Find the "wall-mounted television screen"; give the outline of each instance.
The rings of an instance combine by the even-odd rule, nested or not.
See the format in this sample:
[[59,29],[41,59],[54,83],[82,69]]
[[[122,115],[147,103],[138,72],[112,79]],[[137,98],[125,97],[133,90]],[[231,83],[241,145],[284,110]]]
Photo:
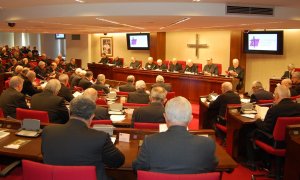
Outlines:
[[55,34],[55,39],[65,39],[65,34]]
[[150,34],[148,33],[137,33],[135,34],[126,34],[127,38],[127,49],[130,50],[149,50],[150,46]]
[[283,53],[283,31],[245,31],[244,34],[244,52],[247,53],[266,54],[273,54],[282,55]]

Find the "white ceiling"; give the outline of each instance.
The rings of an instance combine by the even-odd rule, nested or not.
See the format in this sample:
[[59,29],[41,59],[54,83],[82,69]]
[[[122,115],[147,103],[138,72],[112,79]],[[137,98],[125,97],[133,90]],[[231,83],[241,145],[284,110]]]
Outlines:
[[[190,31],[228,29],[300,29],[300,0],[252,0],[250,4],[245,4],[245,0],[201,0],[200,4],[190,0],[162,0],[164,1],[153,0],[85,0],[85,3],[79,3],[73,0],[0,0],[0,31],[28,32],[37,33],[65,33],[70,34],[83,33],[128,32],[146,32],[169,31]],[[240,15],[230,15],[226,14],[226,4],[242,5],[247,6],[274,7],[274,16]],[[170,25],[185,18],[191,18],[182,23],[171,26]],[[12,22],[16,23],[15,28],[8,27],[7,22]],[[162,30],[161,27],[167,27]]]

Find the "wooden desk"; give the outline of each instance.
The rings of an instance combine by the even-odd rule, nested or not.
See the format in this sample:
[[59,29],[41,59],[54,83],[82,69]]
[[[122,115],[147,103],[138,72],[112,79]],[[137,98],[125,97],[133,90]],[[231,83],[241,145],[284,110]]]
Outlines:
[[241,134],[240,133],[241,127],[246,128],[246,126],[252,126],[255,121],[255,120],[241,116],[240,113],[234,112],[229,112],[227,118],[227,125],[226,148],[228,153],[237,161],[239,156],[243,150],[245,151],[246,136]]
[[101,73],[105,74],[107,79],[111,79],[119,81],[126,81],[127,75],[134,75],[136,80],[143,80],[148,83],[155,83],[156,75],[162,75],[164,78],[166,83],[172,83],[172,89],[176,92],[176,96],[183,96],[192,101],[197,102],[199,97],[200,96],[209,94],[213,91],[217,93],[221,93],[221,84],[224,82],[233,82],[233,78],[211,76],[195,75],[179,73],[174,73],[158,71],[144,70],[137,70],[125,68],[118,68],[100,64],[96,64],[88,63],[88,68],[94,73],[94,77]]
[[281,84],[281,81],[283,80],[279,79],[271,79],[273,78],[269,79],[269,91],[273,93],[274,93],[275,89],[276,88],[278,83]]
[[286,145],[286,155],[284,171],[284,180],[293,180],[300,179],[300,165],[299,167],[300,158],[299,154],[300,150],[300,125],[289,125],[291,126],[287,126]]

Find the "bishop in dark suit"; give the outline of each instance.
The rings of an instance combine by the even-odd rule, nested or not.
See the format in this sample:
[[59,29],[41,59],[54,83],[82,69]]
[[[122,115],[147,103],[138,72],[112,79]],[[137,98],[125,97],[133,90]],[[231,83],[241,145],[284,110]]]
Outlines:
[[170,65],[169,66],[169,71],[172,72],[178,72],[182,71],[182,65],[178,63],[176,58],[173,58],[173,59]]
[[264,89],[261,82],[259,81],[254,81],[252,84],[252,89],[253,93],[250,97],[250,102],[256,102],[260,100],[273,100],[273,93],[270,92],[265,90]]
[[222,72],[218,72],[218,69],[216,65],[214,64],[213,64],[212,60],[213,62],[212,58],[209,59],[207,59],[207,64],[204,66],[203,71],[204,75],[209,75],[209,76],[213,75],[217,75]]
[[147,104],[149,103],[149,94],[146,93],[145,88],[146,90],[146,85],[144,81],[142,80],[140,80],[136,82],[136,91],[134,92],[130,92],[128,96],[127,102],[130,103]]

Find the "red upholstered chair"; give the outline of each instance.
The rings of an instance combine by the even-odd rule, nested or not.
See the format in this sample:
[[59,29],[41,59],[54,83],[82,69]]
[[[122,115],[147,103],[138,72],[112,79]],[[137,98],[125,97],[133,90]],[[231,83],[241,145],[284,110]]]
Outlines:
[[96,170],[95,166],[58,166],[45,164],[34,162],[27,160],[22,160],[23,178],[23,180],[39,180],[43,179],[44,180],[63,180],[67,179],[78,180],[95,180],[97,179],[96,174]]
[[9,84],[10,80],[9,79],[5,81],[5,89],[9,88]]
[[37,61],[31,61],[29,64],[31,69],[33,69],[38,65]]
[[300,95],[296,95],[298,96],[292,96],[291,99],[295,101],[299,98],[300,98]]
[[4,114],[2,108],[0,108],[0,118],[4,118]]
[[186,61],[180,60],[179,60],[176,62],[182,65],[182,69],[184,70],[186,66]]
[[97,124],[111,125],[112,125],[112,121],[110,120],[92,120],[91,124],[91,128],[92,127]]
[[217,66],[218,70],[218,74],[222,74],[222,64],[214,64]]
[[96,101],[96,104],[99,105],[107,105],[107,103],[106,99],[102,98],[98,98]]
[[[158,130],[159,128],[159,123],[146,123],[134,122],[134,128],[137,129],[153,129]],[[149,118],[151,118],[150,116]]]
[[168,174],[155,172],[145,171],[138,170],[137,173],[137,179],[140,180],[180,180],[220,180],[221,177],[219,172],[215,172],[198,174]]
[[295,68],[295,72],[300,72],[300,68]]
[[169,100],[175,97],[175,92],[167,92],[166,98],[168,99],[166,100]]
[[125,92],[119,91],[118,93],[117,91],[117,95],[124,95],[128,96],[129,92]]
[[200,63],[195,63],[193,64],[197,65],[198,69],[198,73],[202,72],[202,64]]
[[46,111],[30,110],[28,109],[16,108],[16,119],[21,120],[29,118],[30,119],[37,119],[41,121],[42,122],[49,123],[49,119],[48,112]]
[[166,60],[162,63],[166,65],[167,69],[169,69],[169,65],[171,61],[170,60]]
[[98,92],[98,96],[100,96],[104,95],[104,91],[100,90],[101,91],[96,91]]
[[123,106],[128,107],[140,107],[147,106],[150,104],[145,104],[131,103],[123,103]]
[[78,86],[75,86],[73,87],[74,91],[83,92],[83,88]]
[[258,99],[257,104],[262,104],[273,103],[274,100],[259,100]]
[[[276,124],[274,128],[272,136],[274,140],[274,144],[285,141],[286,131],[286,126],[290,125],[299,124],[300,124],[300,117],[278,117],[277,120]],[[267,153],[272,155],[276,157],[276,164],[275,168],[276,168],[274,172],[276,173],[276,179],[280,179],[281,165],[281,159],[285,157],[286,151],[286,149],[284,148],[278,148],[274,146],[267,144],[264,142],[259,140],[255,140],[255,143],[256,145]],[[260,174],[258,175],[252,175],[252,179],[255,179],[255,177],[260,176],[270,176],[265,174]]]

